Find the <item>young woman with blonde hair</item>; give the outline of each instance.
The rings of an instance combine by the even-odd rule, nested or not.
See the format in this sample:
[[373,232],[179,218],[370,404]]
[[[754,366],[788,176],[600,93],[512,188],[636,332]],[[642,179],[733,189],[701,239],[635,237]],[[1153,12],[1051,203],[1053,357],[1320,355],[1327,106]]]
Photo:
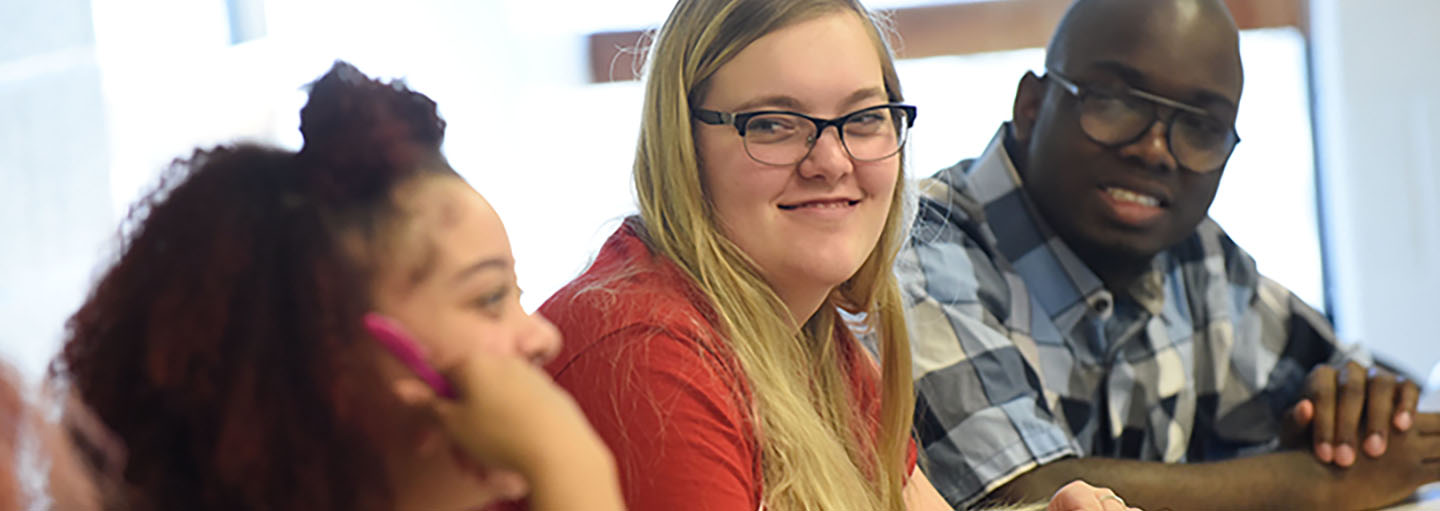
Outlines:
[[[559,326],[568,343],[546,368],[570,391],[615,454],[627,505],[634,511],[685,509],[748,510],[846,510],[949,509],[915,465],[915,448],[909,437],[913,404],[909,350],[898,290],[890,269],[902,235],[902,149],[917,109],[904,103],[890,50],[876,17],[852,0],[680,0],[659,32],[648,56],[649,73],[634,175],[639,210],[606,243],[589,270],[549,299],[539,312]],[[871,332],[878,340],[878,364],[855,339],[854,330]]]

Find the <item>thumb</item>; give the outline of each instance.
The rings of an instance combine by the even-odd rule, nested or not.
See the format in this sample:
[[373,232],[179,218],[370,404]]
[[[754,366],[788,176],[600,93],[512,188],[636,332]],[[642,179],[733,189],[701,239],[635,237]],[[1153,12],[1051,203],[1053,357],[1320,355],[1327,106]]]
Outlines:
[[1280,440],[1283,446],[1290,447],[1308,445],[1309,440],[1307,433],[1315,417],[1315,405],[1310,399],[1302,399],[1287,412],[1285,418],[1281,422]]
[[1307,398],[1299,401],[1291,410],[1290,414],[1292,422],[1296,425],[1302,427],[1308,427],[1314,418],[1315,410],[1314,402]]

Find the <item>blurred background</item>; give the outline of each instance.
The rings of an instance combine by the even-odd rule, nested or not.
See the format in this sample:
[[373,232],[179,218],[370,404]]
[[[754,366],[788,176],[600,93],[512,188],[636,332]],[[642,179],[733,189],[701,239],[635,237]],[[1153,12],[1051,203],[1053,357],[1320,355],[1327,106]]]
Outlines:
[[[454,166],[494,204],[509,228],[526,306],[532,309],[584,268],[605,237],[634,209],[629,175],[642,94],[633,59],[640,35],[662,22],[674,0],[0,0],[0,355],[36,379],[53,356],[67,319],[117,247],[117,226],[169,162],[198,148],[246,139],[299,148],[298,110],[304,101],[303,86],[341,58],[373,76],[399,78],[436,100],[449,125],[445,151]],[[1212,214],[1258,260],[1260,269],[1333,318],[1346,342],[1359,342],[1422,378],[1440,357],[1440,336],[1429,321],[1440,279],[1440,218],[1440,70],[1433,55],[1440,46],[1440,1],[1419,0],[1228,0],[1240,26],[1247,82],[1237,126],[1243,138],[1226,171]],[[911,179],[979,154],[1009,113],[1016,85],[1026,70],[1041,71],[1044,44],[1067,0],[872,0],[866,5],[891,12],[902,39],[900,71],[908,101],[920,108],[907,170]]]

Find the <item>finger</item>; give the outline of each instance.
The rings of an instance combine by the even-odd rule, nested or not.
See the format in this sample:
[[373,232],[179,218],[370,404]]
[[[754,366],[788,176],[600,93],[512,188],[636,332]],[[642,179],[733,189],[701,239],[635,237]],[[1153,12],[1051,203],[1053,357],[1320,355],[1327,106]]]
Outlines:
[[472,349],[448,365],[435,368],[441,377],[450,385],[455,395],[455,401],[463,402],[472,400],[487,390],[493,390],[494,386],[503,382],[516,371],[513,366],[530,365],[523,360],[517,357],[491,353],[481,349]]
[[1335,445],[1335,464],[1344,468],[1353,464],[1356,458],[1356,449],[1359,445],[1358,438],[1366,395],[1367,369],[1352,361],[1346,364],[1339,373],[1339,384],[1334,431]]
[[1417,430],[1420,435],[1440,435],[1440,414],[1434,413],[1415,412],[1414,417],[1414,424],[1413,428]]
[[1098,509],[1100,505],[1095,494],[1095,488],[1081,480],[1075,480],[1062,487],[1053,494],[1046,511],[1090,511]]
[[504,500],[517,500],[526,496],[529,491],[529,485],[526,479],[520,473],[495,467],[487,467],[474,460],[463,451],[458,448],[452,451],[452,460],[459,468],[461,473],[467,474],[481,486],[489,488],[498,497]]
[[1400,378],[1399,388],[1396,398],[1396,405],[1393,423],[1394,427],[1401,432],[1408,431],[1412,425],[1417,408],[1420,391],[1418,385],[1412,380]]
[[[452,369],[444,374],[446,379],[452,382],[467,382],[457,385],[452,383],[457,394],[456,400],[441,398],[432,387],[417,379],[415,380],[417,387],[423,387],[423,392],[428,393],[429,399],[421,403],[424,407],[449,435],[454,436],[467,429],[473,429],[474,425],[471,418],[474,414],[470,409],[484,404],[478,404],[484,400],[473,388],[465,385],[475,385],[469,379],[457,379],[452,375],[463,374],[460,370]],[[411,391],[419,393],[421,389],[416,389]]]
[[1129,507],[1123,499],[1110,490],[1101,488],[1096,490],[1096,497],[1101,505],[1100,509],[1104,511],[1127,511]]
[[401,377],[394,380],[391,384],[392,391],[404,405],[421,407],[429,405],[436,397],[433,390],[423,382],[416,378],[410,377]]
[[1361,449],[1370,457],[1377,458],[1384,454],[1388,444],[1390,425],[1393,420],[1393,415],[1396,398],[1396,377],[1388,372],[1378,372],[1368,381],[1364,420],[1366,426]]
[[505,471],[490,476],[489,481],[490,485],[496,489],[496,493],[504,500],[517,500],[526,496],[529,492],[529,484],[521,474],[513,472]]
[[1336,369],[1326,366],[1321,366],[1313,370],[1307,378],[1307,396],[1314,406],[1312,426],[1315,456],[1323,463],[1333,462],[1336,386]]

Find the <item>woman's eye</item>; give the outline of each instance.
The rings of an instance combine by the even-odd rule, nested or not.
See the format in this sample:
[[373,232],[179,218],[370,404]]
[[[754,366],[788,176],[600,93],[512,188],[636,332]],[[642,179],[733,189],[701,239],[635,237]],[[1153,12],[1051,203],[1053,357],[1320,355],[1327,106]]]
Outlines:
[[850,123],[859,124],[880,124],[887,120],[888,117],[878,112],[872,112],[854,117],[849,120]]
[[750,120],[747,130],[750,131],[761,132],[769,134],[793,131],[795,123],[791,120],[773,117],[763,117]]
[[496,309],[502,306],[514,288],[507,287],[506,288],[487,293],[477,298],[474,303],[480,308],[488,311]]
[[872,135],[877,134],[889,126],[888,117],[879,112],[874,112],[861,115],[848,119],[844,125],[844,128],[847,134],[859,136]]

